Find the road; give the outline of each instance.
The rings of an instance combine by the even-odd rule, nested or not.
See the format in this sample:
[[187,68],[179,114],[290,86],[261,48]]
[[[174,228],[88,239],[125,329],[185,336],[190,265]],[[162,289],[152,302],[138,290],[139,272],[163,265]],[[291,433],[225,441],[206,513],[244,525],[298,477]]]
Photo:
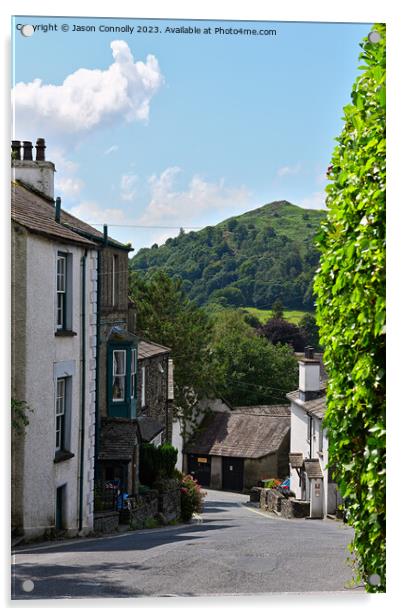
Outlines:
[[328,520],[287,520],[269,517],[245,506],[248,496],[208,490],[202,524],[173,526],[160,529],[139,531],[99,538],[73,540],[17,549],[13,558],[13,599],[74,598],[160,596],[200,596],[223,594],[255,594],[276,592],[300,592],[345,591],[352,574],[346,563],[348,552],[346,548],[352,537],[352,530],[339,522]]

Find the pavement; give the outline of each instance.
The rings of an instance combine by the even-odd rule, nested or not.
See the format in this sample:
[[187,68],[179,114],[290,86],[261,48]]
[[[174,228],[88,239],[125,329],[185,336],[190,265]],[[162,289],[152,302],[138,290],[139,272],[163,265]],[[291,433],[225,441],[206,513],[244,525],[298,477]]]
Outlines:
[[68,598],[121,598],[175,596],[253,595],[271,593],[321,593],[325,592],[360,593],[363,588],[349,589],[352,572],[346,561],[349,554],[347,547],[352,538],[352,528],[331,520],[287,520],[266,515],[253,507],[247,506],[248,496],[218,491],[208,490],[201,523],[122,533],[106,537],[55,542],[33,546],[17,546],[13,555],[12,599],[21,600]]

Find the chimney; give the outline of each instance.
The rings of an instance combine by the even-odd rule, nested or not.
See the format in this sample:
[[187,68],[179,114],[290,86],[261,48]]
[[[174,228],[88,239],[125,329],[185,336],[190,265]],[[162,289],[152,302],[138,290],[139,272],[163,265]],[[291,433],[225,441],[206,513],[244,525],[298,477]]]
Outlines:
[[47,197],[53,199],[54,197],[54,179],[55,167],[53,163],[49,161],[45,161],[45,151],[46,147],[44,139],[38,138],[36,142],[36,160],[33,160],[33,144],[29,141],[25,141],[21,142],[17,140],[12,140],[12,178],[25,184],[42,193]]
[[304,357],[298,361],[299,367],[299,396],[301,400],[306,401],[314,399],[319,397],[321,392],[320,377],[320,364],[319,360],[314,358],[314,351],[313,347],[305,347]]

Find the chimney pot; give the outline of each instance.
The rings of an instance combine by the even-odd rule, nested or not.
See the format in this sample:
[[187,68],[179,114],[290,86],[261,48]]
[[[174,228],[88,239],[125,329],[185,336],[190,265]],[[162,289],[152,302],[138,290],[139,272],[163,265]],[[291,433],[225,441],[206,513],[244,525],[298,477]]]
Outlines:
[[107,245],[108,241],[108,227],[105,223],[103,226],[103,235],[104,245]]
[[311,346],[306,346],[304,350],[305,352],[305,358],[308,359],[314,359],[314,348]]
[[21,142],[18,140],[12,140],[12,156],[14,160],[21,160]]
[[45,148],[46,150],[45,140],[42,138],[38,138],[36,142],[36,161],[45,161]]
[[28,141],[23,141],[23,160],[32,161],[32,148],[33,150],[32,142]]

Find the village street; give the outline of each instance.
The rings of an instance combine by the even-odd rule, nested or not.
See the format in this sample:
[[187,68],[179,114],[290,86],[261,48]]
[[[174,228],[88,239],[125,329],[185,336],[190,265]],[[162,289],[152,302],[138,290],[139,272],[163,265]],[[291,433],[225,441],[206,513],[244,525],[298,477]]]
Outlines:
[[105,597],[126,598],[144,596],[192,596],[243,593],[346,591],[346,585],[351,578],[351,572],[346,563],[348,553],[347,546],[352,536],[352,530],[339,522],[328,520],[287,520],[269,517],[245,506],[249,497],[238,494],[209,490],[201,523],[160,529],[132,532],[101,538],[50,543],[17,549],[13,558],[13,599],[97,598]]

